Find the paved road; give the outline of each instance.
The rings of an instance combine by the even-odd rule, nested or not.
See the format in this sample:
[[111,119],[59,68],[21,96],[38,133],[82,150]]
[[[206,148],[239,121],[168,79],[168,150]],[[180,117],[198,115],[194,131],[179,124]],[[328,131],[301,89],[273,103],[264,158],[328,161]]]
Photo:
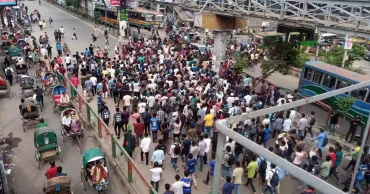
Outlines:
[[[18,84],[15,84],[11,87],[12,99],[8,99],[5,95],[1,95],[0,104],[1,115],[0,120],[2,128],[0,134],[11,139],[13,150],[15,154],[13,157],[14,167],[10,177],[9,182],[14,188],[17,194],[41,194],[43,185],[46,181],[44,174],[49,167],[48,161],[41,164],[41,171],[37,167],[35,157],[35,150],[33,139],[33,135],[35,128],[30,126],[24,133],[22,129],[21,116],[18,110],[18,106],[20,103],[20,88]],[[82,164],[82,156],[79,152],[76,146],[69,141],[63,143],[60,134],[60,114],[54,114],[51,105],[51,96],[49,95],[45,97],[45,105],[44,110],[41,115],[58,136],[59,144],[62,150],[63,162],[62,164],[57,158],[55,163],[64,167],[64,172],[68,174],[72,182],[72,188],[75,193],[97,193],[91,188],[86,192],[84,192],[80,183],[80,172]],[[119,179],[111,172],[111,188],[109,191],[110,194],[118,193],[124,189]],[[97,146],[94,143],[91,131],[86,131],[86,134],[82,142],[83,151]],[[26,3],[30,9],[39,9],[37,1],[32,2],[26,2]],[[47,7],[41,7],[41,14],[46,13],[44,10],[50,10],[48,14],[59,11],[56,9],[50,11],[51,6]],[[39,30],[33,33],[34,37],[39,34]],[[33,68],[30,72],[32,76],[35,74]],[[55,20],[63,21],[63,18],[59,18]],[[36,26],[33,27],[37,30]],[[76,27],[78,22],[76,21]]]
[[[63,26],[66,31],[66,36],[64,40],[69,46],[72,52],[81,51],[85,49],[91,41],[92,25],[88,24],[73,16],[49,4],[44,3],[39,7],[37,2],[24,2],[29,8],[29,10],[38,9],[40,12],[43,19],[47,19],[50,15],[54,20],[54,26]],[[165,183],[174,183],[175,170],[170,167],[170,157],[166,155],[165,166],[165,172],[160,185],[159,193],[163,193]],[[282,193],[287,194],[299,193],[296,187],[301,183],[296,178],[282,181]],[[139,151],[137,148],[133,157],[138,167],[145,178],[149,181],[151,176],[150,177],[149,167],[140,163],[140,156]],[[200,172],[197,179],[199,187],[199,191],[195,191],[194,193],[207,193],[210,191],[209,187],[203,184],[202,181],[205,178],[206,172]],[[79,36],[79,41],[71,40],[71,30],[75,27]],[[111,111],[115,110],[115,106],[112,99],[107,99],[108,106]],[[90,103],[91,107],[96,110],[97,104],[94,98]],[[250,189],[243,187],[242,190],[243,193],[252,193]],[[47,31],[48,34],[52,34],[54,28],[48,28],[42,31]],[[112,45],[118,40],[114,37],[109,37]],[[99,38],[97,44],[103,46],[103,40]],[[79,161],[77,150],[73,150],[72,154],[75,153]],[[155,144],[151,144],[151,152],[152,154]],[[340,169],[341,178],[344,178],[344,173]],[[260,186],[259,181],[255,181],[258,189]],[[35,28],[35,33],[40,33],[42,32]],[[51,40],[51,45],[55,44],[53,40]],[[273,146],[273,142],[271,141],[269,146]],[[76,160],[77,166],[81,165]],[[179,172],[182,176],[183,169]],[[205,171],[209,168],[206,166],[204,170]],[[59,122],[57,117],[55,123]],[[79,92],[81,92],[81,88],[79,88]],[[346,164],[348,161],[344,161]],[[180,164],[179,160],[178,164]]]

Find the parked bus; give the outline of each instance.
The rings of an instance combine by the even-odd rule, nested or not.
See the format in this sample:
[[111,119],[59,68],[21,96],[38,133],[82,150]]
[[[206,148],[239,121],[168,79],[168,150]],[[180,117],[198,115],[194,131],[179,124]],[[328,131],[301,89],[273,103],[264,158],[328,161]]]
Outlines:
[[268,32],[261,32],[255,33],[253,37],[254,37],[254,42],[256,42],[261,45],[265,45],[269,43],[267,42],[282,40],[284,39],[284,34],[279,33],[270,31]]
[[[314,96],[345,87],[362,82],[370,80],[369,76],[358,74],[354,72],[338,67],[327,64],[321,61],[310,61],[305,63],[300,77],[299,86],[298,90],[301,95],[308,97]],[[368,116],[370,112],[370,91],[369,93],[370,86],[359,89],[350,92],[325,99],[323,102],[335,109],[337,104],[335,104],[339,97],[346,97],[351,96],[357,99],[354,104],[350,109],[347,114],[348,118],[352,118],[357,115],[362,116],[362,124],[366,123]]]
[[311,47],[318,44],[319,42],[319,40],[318,33],[314,33],[308,34],[310,33],[291,32],[290,34],[289,32],[289,41],[295,41],[300,42],[300,45],[304,47],[308,47],[309,46]]
[[[128,19],[129,25],[143,28],[150,29],[151,24],[153,25],[157,25],[162,28],[164,20],[164,16],[162,13],[158,12],[151,11],[143,8],[133,8],[127,10]],[[106,21],[113,24],[117,25],[118,23],[118,12],[116,7],[109,7],[105,10],[104,4],[96,2],[94,10],[96,18],[102,21]],[[108,17],[105,17],[105,13],[106,11],[106,16]]]

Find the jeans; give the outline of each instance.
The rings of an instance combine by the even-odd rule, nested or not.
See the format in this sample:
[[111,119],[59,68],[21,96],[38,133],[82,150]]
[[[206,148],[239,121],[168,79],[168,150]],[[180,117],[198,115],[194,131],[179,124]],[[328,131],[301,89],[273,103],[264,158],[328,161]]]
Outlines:
[[200,159],[198,159],[200,162],[199,171],[203,172],[201,171],[203,171],[204,163],[204,156],[199,156],[198,158]]
[[256,192],[256,190],[253,184],[253,178],[248,178],[247,183],[246,182],[245,186],[248,187],[250,183],[253,192]]
[[240,194],[241,192],[241,184],[235,184],[235,194]]
[[157,192],[158,192],[159,185],[159,181],[156,182],[152,181],[151,182],[152,186],[154,187]]
[[304,135],[304,131],[306,130],[298,130],[298,137],[303,137]]
[[228,176],[232,177],[232,171],[231,167],[229,167],[223,166],[222,169],[222,178],[226,178],[227,175],[225,174],[228,173]]
[[272,187],[268,185],[263,189],[262,193],[264,193],[268,191],[269,189],[270,193],[270,194],[274,194],[274,190],[273,187]]
[[330,169],[329,174],[328,178],[329,177],[332,175],[334,175],[334,176],[338,182],[339,180],[336,170],[337,168],[337,166],[334,166],[334,167]]
[[153,141],[157,141],[157,131],[152,131]]
[[347,140],[350,135],[351,135],[349,143],[353,143],[352,142],[354,138],[356,133],[356,128],[355,130],[351,129],[349,129],[345,137],[345,140]]
[[308,127],[306,131],[305,129],[304,135],[304,139],[306,136],[308,132],[311,136],[311,138],[313,138],[312,127]]
[[330,133],[334,133],[336,128],[336,124],[334,124],[330,123]]
[[240,154],[241,153],[234,152],[235,161],[237,161]]
[[179,158],[171,158],[171,163],[174,169],[176,170],[178,168],[177,163],[177,159]]
[[204,134],[208,134],[209,131],[210,138],[213,138],[213,127],[211,126],[204,126]]
[[96,185],[96,190],[98,191],[102,191],[103,189],[108,187],[109,181],[104,181],[106,182],[102,182]]

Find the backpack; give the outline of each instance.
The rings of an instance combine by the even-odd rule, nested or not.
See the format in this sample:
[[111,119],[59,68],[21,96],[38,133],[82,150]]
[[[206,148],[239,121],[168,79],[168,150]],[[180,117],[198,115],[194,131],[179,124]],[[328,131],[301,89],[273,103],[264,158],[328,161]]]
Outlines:
[[263,159],[260,157],[261,162],[259,166],[259,171],[264,172],[267,168],[267,162]]
[[315,125],[316,119],[315,117],[311,117],[311,119],[309,123],[310,127],[313,127]]
[[117,83],[113,83],[112,87],[112,91],[115,93],[118,93],[118,84]]
[[6,75],[9,76],[13,75],[12,74],[12,72],[10,68],[9,67],[6,71]]
[[235,158],[233,154],[228,154],[229,156],[227,162],[228,165],[231,166],[235,163]]
[[328,139],[327,134],[324,139],[322,147],[325,147],[328,143]]
[[117,113],[114,115],[115,122],[117,123],[122,121],[122,119],[121,114]]
[[271,170],[273,173],[272,177],[271,175],[270,183],[271,187],[275,187],[278,186],[279,182],[279,177],[277,171],[277,169],[275,169],[275,172]]
[[175,144],[174,153],[175,156],[179,155],[181,151],[179,144]]
[[254,133],[255,135],[257,131],[257,125],[254,123],[252,123],[249,127],[250,132],[253,136]]

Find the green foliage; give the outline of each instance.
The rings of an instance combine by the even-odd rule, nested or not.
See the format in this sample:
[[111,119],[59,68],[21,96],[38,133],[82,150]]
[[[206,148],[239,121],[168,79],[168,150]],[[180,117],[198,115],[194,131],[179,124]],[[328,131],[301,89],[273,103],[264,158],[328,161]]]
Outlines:
[[72,6],[74,8],[80,8],[81,6],[80,7],[81,3],[81,0],[65,0],[66,7],[67,6]]
[[298,68],[302,68],[304,66],[305,62],[310,61],[310,59],[307,55],[303,53],[299,53],[297,57],[297,62],[294,66]]
[[352,97],[348,97],[344,98],[343,97],[339,97],[338,101],[335,102],[336,107],[341,111],[344,113],[344,118],[345,118],[347,113],[350,109],[351,106],[355,103],[356,99],[357,98]]
[[278,72],[284,75],[287,75],[292,67],[298,67],[298,64],[300,64],[299,58],[298,56],[300,53],[297,47],[296,43],[285,42],[281,41],[277,41],[277,42],[272,43],[268,46],[267,51],[268,49],[267,56],[268,60],[263,62],[261,66],[263,79],[265,79],[275,72]]
[[68,6],[73,6],[74,2],[74,0],[65,0],[65,5]]
[[238,72],[243,72],[244,69],[248,67],[249,63],[249,62],[248,58],[246,54],[242,54],[244,55],[239,55],[236,59],[236,61],[234,65],[233,66],[233,71]]
[[[343,59],[345,51],[344,47],[338,47],[333,50],[329,52],[323,52],[324,61],[329,64],[334,65],[340,67],[342,66]],[[351,67],[353,65],[354,61],[361,60],[364,56],[366,53],[366,47],[358,43],[353,43],[352,49],[349,51],[348,52],[348,59],[345,63],[345,68]]]

